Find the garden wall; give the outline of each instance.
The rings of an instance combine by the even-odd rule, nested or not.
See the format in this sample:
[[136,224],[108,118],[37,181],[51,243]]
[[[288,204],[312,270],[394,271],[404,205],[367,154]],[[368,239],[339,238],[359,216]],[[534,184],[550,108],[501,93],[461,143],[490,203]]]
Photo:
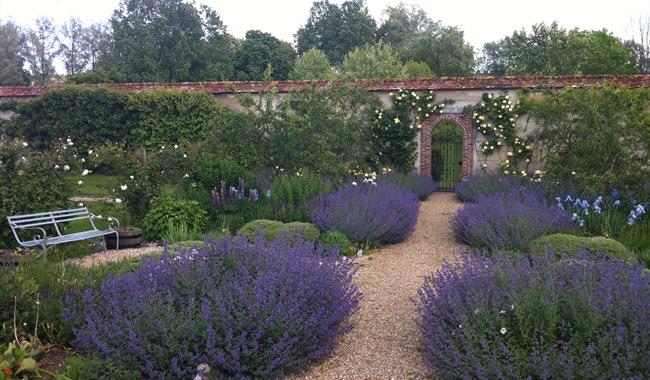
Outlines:
[[[437,100],[453,100],[445,108],[441,116],[433,116],[424,122],[422,131],[417,135],[419,156],[414,169],[422,173],[429,173],[431,168],[431,131],[440,121],[452,121],[464,129],[464,144],[463,171],[464,177],[479,170],[482,163],[487,164],[488,169],[497,167],[501,157],[505,157],[505,150],[491,155],[486,161],[480,150],[480,145],[484,140],[481,135],[476,133],[470,119],[462,115],[463,108],[477,104],[485,92],[507,93],[513,101],[517,101],[519,90],[528,90],[535,92],[544,89],[558,89],[568,87],[593,86],[608,83],[618,86],[633,87],[650,87],[650,75],[606,76],[536,76],[514,77],[473,77],[417,79],[364,80],[356,82],[361,86],[378,95],[384,104],[390,105],[389,93],[399,88],[416,91],[434,90]],[[270,83],[258,82],[214,82],[192,83],[155,83],[78,85],[85,88],[103,87],[120,92],[135,93],[155,89],[173,89],[182,91],[209,92],[217,102],[236,110],[241,109],[238,100],[238,95],[244,93],[254,94],[274,86],[277,90],[276,99],[277,103],[289,92],[313,83],[309,81],[274,81]],[[28,101],[52,89],[62,87],[58,86],[8,86],[0,87],[0,104]],[[518,119],[518,124],[524,135],[536,132],[539,127],[533,122],[524,117]],[[538,156],[532,161],[530,169],[534,170],[541,166]],[[5,110],[0,113],[0,118],[7,119],[13,116],[11,112]],[[328,81],[319,81],[318,84],[325,86]]]

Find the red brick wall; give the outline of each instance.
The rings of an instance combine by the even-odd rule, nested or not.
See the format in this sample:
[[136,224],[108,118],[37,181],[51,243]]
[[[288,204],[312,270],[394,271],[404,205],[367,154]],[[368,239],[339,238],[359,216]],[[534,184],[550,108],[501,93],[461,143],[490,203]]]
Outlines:
[[[411,90],[478,90],[493,91],[526,88],[556,88],[590,86],[608,83],[619,86],[630,87],[650,87],[650,75],[589,75],[587,76],[523,76],[483,77],[448,77],[407,79],[403,78],[376,80],[357,80],[356,84],[370,91],[386,92],[399,88]],[[225,81],[222,82],[149,83],[82,84],[76,86],[84,88],[96,88],[100,87],[122,92],[133,93],[154,89],[173,89],[181,91],[201,91],[214,94],[225,93],[255,93],[275,87],[280,94],[314,84],[322,86],[342,83],[338,81],[272,81],[268,83],[257,81],[236,82]],[[39,96],[51,89],[62,88],[62,84],[47,86],[0,86],[0,102],[3,98],[16,97],[34,97]]]
[[463,129],[463,151],[462,172],[463,180],[471,176],[473,169],[473,155],[475,132],[470,118],[458,113],[447,113],[445,114],[432,116],[423,122],[423,127],[420,134],[420,175],[431,175],[431,131],[442,122],[450,122],[455,124]]

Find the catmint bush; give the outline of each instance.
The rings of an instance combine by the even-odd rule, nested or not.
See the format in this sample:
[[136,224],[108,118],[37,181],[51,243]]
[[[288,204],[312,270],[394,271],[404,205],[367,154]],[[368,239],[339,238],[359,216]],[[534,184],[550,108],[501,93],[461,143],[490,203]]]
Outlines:
[[514,193],[518,193],[527,188],[541,188],[541,184],[532,182],[530,179],[519,177],[512,175],[505,175],[498,173],[492,174],[482,174],[471,177],[458,183],[455,187],[456,196],[461,200],[475,202],[478,198],[498,193],[509,194]]
[[315,225],[322,231],[339,231],[345,234],[351,241],[370,245],[402,242],[413,232],[417,219],[420,203],[414,193],[391,183],[354,182],[343,186],[333,193],[326,196],[316,198],[312,207],[312,217]]
[[476,202],[466,204],[450,219],[450,224],[453,234],[461,241],[474,247],[490,252],[504,249],[509,250],[525,251],[533,240],[544,235],[563,231],[571,228],[573,223],[567,213],[555,204],[548,203],[541,192],[530,190],[526,190],[518,193],[506,194],[500,193],[479,197]]
[[105,358],[118,361],[138,369],[146,379],[169,379],[192,378],[199,363],[208,363],[218,378],[275,378],[280,377],[328,354],[336,338],[350,329],[345,320],[358,308],[360,293],[352,282],[353,266],[347,259],[314,243],[299,240],[293,243],[282,237],[267,243],[261,237],[253,244],[244,238],[207,239],[203,245],[181,250],[173,254],[165,252],[160,260],[147,260],[138,272],[107,278],[97,291],[89,290],[81,297],[69,297],[66,317],[76,325],[74,346],[86,353],[96,352]]
[[397,173],[394,172],[381,175],[378,180],[378,183],[384,183],[389,182],[413,192],[420,200],[424,200],[430,196],[435,191],[437,187],[436,183],[430,175],[409,174]]
[[416,302],[421,317],[419,326],[423,337],[425,359],[431,370],[444,379],[476,378],[533,379],[582,379],[645,378],[650,372],[650,275],[642,269],[617,260],[591,259],[587,254],[558,262],[553,258],[542,258],[533,262],[522,256],[515,259],[506,256],[490,259],[467,254],[462,260],[446,263],[435,274],[426,278]]

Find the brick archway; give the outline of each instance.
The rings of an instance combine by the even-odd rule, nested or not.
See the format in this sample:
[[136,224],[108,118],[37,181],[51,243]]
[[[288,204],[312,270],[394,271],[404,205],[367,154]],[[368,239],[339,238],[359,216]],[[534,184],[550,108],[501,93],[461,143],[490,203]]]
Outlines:
[[431,133],[434,128],[442,122],[449,122],[457,125],[463,129],[463,148],[462,177],[465,179],[472,175],[473,167],[473,150],[475,131],[472,122],[470,118],[458,113],[448,113],[440,115],[435,115],[428,118],[423,122],[423,127],[420,134],[420,165],[419,170],[421,175],[431,175],[431,147],[432,143],[431,138]]

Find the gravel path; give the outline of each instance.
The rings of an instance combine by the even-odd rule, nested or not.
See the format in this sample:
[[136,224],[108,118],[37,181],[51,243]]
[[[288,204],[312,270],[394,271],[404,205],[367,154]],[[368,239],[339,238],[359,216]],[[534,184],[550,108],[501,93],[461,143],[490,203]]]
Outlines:
[[364,295],[360,309],[352,318],[354,329],[341,339],[331,357],[311,368],[307,372],[291,377],[295,379],[422,379],[431,377],[421,359],[415,318],[416,314],[411,300],[422,283],[424,277],[440,266],[444,259],[455,256],[461,246],[454,239],[449,230],[448,219],[461,204],[455,198],[453,193],[435,193],[422,204],[415,232],[405,242],[373,251],[369,256],[356,260],[360,265],[355,281]]
[[124,260],[124,259],[131,258],[148,254],[158,251],[162,251],[162,247],[152,244],[150,245],[145,245],[137,248],[133,248],[117,250],[107,250],[106,252],[102,251],[80,258],[67,260],[67,262],[79,265],[85,267]]

